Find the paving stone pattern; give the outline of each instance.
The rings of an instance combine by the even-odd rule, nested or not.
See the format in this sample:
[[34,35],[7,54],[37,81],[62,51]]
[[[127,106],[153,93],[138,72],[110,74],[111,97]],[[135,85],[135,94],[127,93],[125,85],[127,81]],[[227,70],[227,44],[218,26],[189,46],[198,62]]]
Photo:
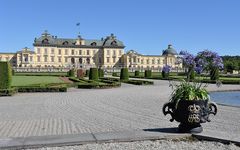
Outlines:
[[[66,93],[32,93],[18,94],[12,97],[0,97],[0,138],[7,137],[22,137],[33,136],[56,135],[71,134],[104,132],[113,131],[119,131],[135,129],[147,129],[162,128],[177,127],[179,123],[173,122],[169,122],[170,116],[165,117],[162,113],[162,107],[164,103],[168,101],[171,91],[168,81],[160,81],[154,80],[155,84],[148,86],[139,86],[124,84],[120,88],[106,89],[94,89],[90,90],[84,89],[71,89]],[[219,106],[218,116],[212,117],[212,122],[203,125],[206,132],[212,130],[226,132],[226,136],[240,135],[240,108],[224,106]],[[240,89],[240,85],[224,85],[218,88],[214,85],[209,85],[208,89],[213,91],[220,90],[227,90]]]

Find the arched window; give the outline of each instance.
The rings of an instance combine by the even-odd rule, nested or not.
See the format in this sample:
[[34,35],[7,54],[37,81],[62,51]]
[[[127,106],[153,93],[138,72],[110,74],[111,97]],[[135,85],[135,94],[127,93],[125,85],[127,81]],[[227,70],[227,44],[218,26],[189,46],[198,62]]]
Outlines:
[[74,64],[75,62],[75,60],[72,56],[71,61],[71,63]]
[[81,65],[83,61],[82,58],[79,58],[79,62]]
[[62,45],[68,45],[68,41],[64,41]]
[[49,43],[48,39],[44,39],[43,41],[42,39],[42,44],[49,44]]
[[92,42],[91,45],[92,46],[96,46],[97,45],[96,42]]
[[88,65],[89,63],[90,65],[90,58],[87,58],[86,60]]
[[117,42],[116,41],[112,41],[114,42],[111,42],[112,47],[113,46],[117,46]]

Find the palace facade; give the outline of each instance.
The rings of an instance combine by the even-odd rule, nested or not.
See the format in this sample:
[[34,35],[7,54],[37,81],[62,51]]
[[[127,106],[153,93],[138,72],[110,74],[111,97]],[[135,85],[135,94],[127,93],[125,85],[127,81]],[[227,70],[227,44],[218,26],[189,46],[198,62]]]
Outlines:
[[34,48],[32,50],[28,48],[24,48],[16,53],[0,53],[0,61],[9,61],[14,68],[73,68],[71,67],[79,68],[83,68],[87,69],[91,67],[99,67],[108,69],[113,68],[120,68],[125,67],[137,69],[153,69],[157,70],[161,69],[165,65],[169,65],[175,68],[182,66],[177,62],[177,52],[169,44],[167,49],[162,51],[162,55],[144,55],[140,54],[133,50],[124,53],[124,49],[125,47],[122,41],[118,40],[114,34],[106,37],[99,40],[84,39],[79,35],[76,39],[59,38],[55,36],[50,35],[46,30],[41,36],[35,39],[33,44]]

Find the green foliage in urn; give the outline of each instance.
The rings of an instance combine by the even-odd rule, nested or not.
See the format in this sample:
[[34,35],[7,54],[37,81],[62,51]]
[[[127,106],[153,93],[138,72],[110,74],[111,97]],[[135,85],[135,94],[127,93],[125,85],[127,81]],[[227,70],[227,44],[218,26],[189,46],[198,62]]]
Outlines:
[[121,71],[120,76],[120,80],[124,81],[128,81],[129,79],[129,77],[128,68],[122,68]]
[[0,89],[7,89],[11,88],[12,78],[12,70],[10,65],[9,62],[0,62]]
[[89,80],[93,80],[97,81],[99,79],[98,74],[98,69],[96,68],[90,68],[89,76]]
[[169,85],[172,87],[173,91],[171,95],[170,102],[172,103],[177,107],[179,101],[181,100],[185,100],[189,101],[194,100],[209,100],[209,96],[207,90],[206,91],[205,86],[202,86],[202,83],[198,83],[196,82],[192,83],[190,82],[186,82],[184,79],[180,84],[176,84],[172,83]]

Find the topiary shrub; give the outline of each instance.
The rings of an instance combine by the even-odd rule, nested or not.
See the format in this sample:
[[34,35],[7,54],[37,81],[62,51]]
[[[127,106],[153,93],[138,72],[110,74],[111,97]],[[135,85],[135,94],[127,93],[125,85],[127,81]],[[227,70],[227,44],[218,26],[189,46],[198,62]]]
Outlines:
[[78,69],[77,72],[77,78],[83,78],[85,75],[85,73],[83,69]]
[[188,74],[187,75],[187,79],[190,80],[194,80],[195,78],[195,72],[193,67],[189,67]]
[[129,79],[128,68],[122,68],[121,71],[120,76],[120,80],[124,81],[128,81]]
[[105,77],[104,76],[104,70],[99,68],[98,70],[98,74],[99,78]]
[[16,75],[15,74],[15,70],[13,68],[12,70],[12,76]]
[[113,72],[112,75],[113,76],[118,76],[117,72]]
[[140,71],[136,70],[138,71],[135,71],[135,76],[138,77],[140,76]]
[[74,69],[70,69],[68,72],[68,76],[71,77],[75,77],[75,70]]
[[152,71],[150,70],[145,70],[145,74],[144,77],[147,78],[151,78],[152,76]]
[[169,72],[162,71],[162,75],[163,79],[168,79],[169,77]]
[[10,65],[9,62],[0,62],[0,89],[7,89],[11,88],[12,76],[12,70]]
[[86,70],[85,76],[88,77],[89,77],[89,70]]
[[210,79],[213,80],[219,80],[219,69],[216,67],[215,67],[211,69],[210,74]]
[[89,76],[89,80],[93,80],[97,81],[99,79],[98,76],[98,69],[96,68],[90,68]]

